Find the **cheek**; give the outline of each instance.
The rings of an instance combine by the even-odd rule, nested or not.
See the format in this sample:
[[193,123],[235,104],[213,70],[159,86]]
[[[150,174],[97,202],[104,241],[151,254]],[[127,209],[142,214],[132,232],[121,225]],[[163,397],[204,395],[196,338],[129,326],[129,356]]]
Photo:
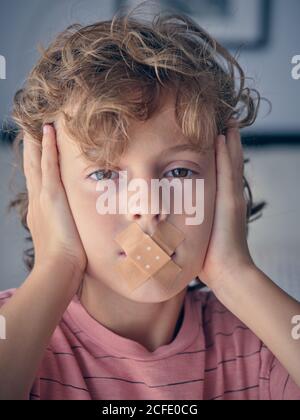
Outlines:
[[215,187],[214,183],[210,183],[205,187],[204,196],[204,218],[203,223],[199,225],[194,227],[195,229],[193,233],[195,243],[195,247],[199,250],[205,253],[207,248],[212,228],[214,216],[215,192]]
[[99,193],[83,186],[70,185],[70,186],[65,187],[73,217],[86,252],[88,256],[95,254],[99,255],[99,250],[105,249],[106,253],[109,247],[107,246],[113,239],[116,229],[118,220],[116,215],[102,215],[97,212],[96,205]]
[[216,177],[213,171],[207,182],[205,187],[204,198],[204,218],[203,223],[195,228],[197,229],[195,237],[196,244],[195,245],[195,249],[198,249],[198,264],[202,267],[206,253],[208,247],[214,220],[214,216],[216,193]]
[[197,265],[198,268],[202,266],[209,243],[211,233],[214,219],[214,212],[216,192],[216,179],[213,170],[210,176],[205,178],[204,191],[204,218],[202,223],[198,225],[190,226],[185,223],[183,217],[181,220],[181,224],[182,228],[185,233],[187,241],[186,242],[186,248],[184,251],[185,261],[194,266]]
[[209,175],[205,181],[204,194],[204,219],[202,224],[196,227],[198,229],[197,234],[198,241],[200,242],[201,247],[206,248],[208,244],[210,235],[212,228],[214,216],[214,212],[216,193],[216,178],[214,172],[214,166]]

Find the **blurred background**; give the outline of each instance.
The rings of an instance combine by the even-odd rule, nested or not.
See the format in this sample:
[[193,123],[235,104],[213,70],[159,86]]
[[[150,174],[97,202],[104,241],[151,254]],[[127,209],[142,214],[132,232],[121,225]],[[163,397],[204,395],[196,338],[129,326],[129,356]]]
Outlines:
[[[300,300],[300,196],[299,192],[300,170],[300,68],[297,72],[296,64],[300,61],[300,4],[298,0],[186,0],[167,0],[155,2],[165,9],[171,7],[190,15],[235,54],[239,53],[239,61],[247,76],[255,78],[248,84],[256,89],[273,104],[271,114],[266,103],[262,103],[260,114],[255,125],[242,132],[245,157],[250,159],[245,168],[255,201],[264,200],[268,203],[262,217],[249,225],[249,245],[252,256],[257,265],[288,293]],[[20,88],[28,73],[38,58],[37,43],[47,44],[57,33],[73,22],[91,23],[97,20],[110,19],[120,6],[131,7],[140,1],[104,0],[0,0],[0,204],[0,290],[19,286],[28,275],[22,260],[24,248],[28,246],[25,240],[25,232],[15,212],[7,213],[7,205],[24,183],[20,171],[12,178],[14,169],[11,143],[13,136],[7,134],[6,128],[9,121],[13,95]]]

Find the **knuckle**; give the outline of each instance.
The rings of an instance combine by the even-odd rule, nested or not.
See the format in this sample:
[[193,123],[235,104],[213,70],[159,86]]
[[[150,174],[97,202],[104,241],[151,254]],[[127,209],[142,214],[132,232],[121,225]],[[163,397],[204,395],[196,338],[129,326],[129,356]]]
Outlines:
[[235,178],[233,173],[230,169],[230,172],[229,170],[226,177],[227,179],[227,181],[231,186],[235,184]]
[[232,195],[231,193],[230,196],[224,197],[224,204],[227,209],[232,212],[233,211],[236,209],[236,202],[233,196]]
[[41,191],[40,198],[40,203],[42,204],[49,201],[50,198],[51,200],[51,191],[49,191],[49,189],[44,186],[43,187]]
[[48,171],[46,172],[53,171],[55,168],[55,163],[51,158],[47,157],[45,157],[45,159],[43,161],[43,167],[44,171]]
[[29,175],[30,167],[29,169],[28,159],[25,159],[24,157],[23,163],[23,167],[24,173],[26,177]]
[[58,187],[58,184],[55,178],[53,177],[50,178],[50,177],[45,174],[44,175],[42,178],[42,187],[41,191],[47,196],[51,196],[55,195]]
[[24,157],[23,164],[24,172],[25,174],[29,174],[30,172],[34,172],[38,170],[38,165],[36,161],[36,160],[31,157]]
[[38,168],[38,166],[35,160],[33,159],[29,159],[29,165],[28,165],[30,170],[32,171],[36,171]]
[[48,186],[46,186],[44,185],[41,191],[40,198],[40,202],[42,206],[47,205],[55,200],[56,195],[56,191],[55,188]]

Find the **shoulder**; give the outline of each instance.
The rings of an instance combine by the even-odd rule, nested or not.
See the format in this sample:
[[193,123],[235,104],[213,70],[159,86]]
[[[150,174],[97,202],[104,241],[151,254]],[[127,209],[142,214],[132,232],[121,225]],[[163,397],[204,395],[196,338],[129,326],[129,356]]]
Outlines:
[[[223,305],[209,289],[191,291],[193,301],[200,305],[198,307],[202,314],[202,330],[204,335],[207,358],[218,371],[224,372],[225,367],[228,371],[233,368],[232,372],[240,372],[240,376],[244,376],[246,386],[250,389],[256,387],[259,391],[260,398],[265,399],[300,399],[300,389],[294,382],[286,370],[267,347],[246,325]],[[208,373],[215,369],[207,369]]]
[[232,332],[240,330],[249,330],[249,328],[241,321],[220,302],[212,291],[206,288],[204,289],[197,289],[190,292],[192,295],[192,301],[195,302],[201,312],[202,318],[202,324],[205,331],[207,332],[211,331],[215,333],[220,332],[225,333],[229,331]]
[[[212,291],[206,289],[202,290],[197,290],[193,291],[193,301],[199,304],[198,309],[201,310],[202,331],[204,336],[206,347],[210,354],[219,355],[222,354],[222,361],[227,360],[232,360],[239,361],[239,364],[256,365],[266,371],[271,367],[274,357],[268,350],[262,341],[237,317],[222,304],[217,298]],[[220,361],[218,356],[216,360]]]

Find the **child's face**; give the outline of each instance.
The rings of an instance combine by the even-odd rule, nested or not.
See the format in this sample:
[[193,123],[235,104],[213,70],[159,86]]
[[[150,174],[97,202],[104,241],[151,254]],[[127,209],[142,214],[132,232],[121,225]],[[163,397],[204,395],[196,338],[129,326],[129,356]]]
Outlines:
[[[182,270],[169,293],[162,295],[161,289],[157,289],[151,279],[132,292],[126,286],[116,268],[116,263],[123,257],[119,255],[120,247],[114,240],[115,236],[127,227],[133,222],[137,222],[143,230],[149,234],[153,233],[159,220],[154,214],[99,214],[96,209],[96,202],[100,193],[96,190],[97,178],[95,174],[88,178],[91,173],[103,169],[79,156],[79,149],[66,135],[60,120],[56,121],[58,147],[60,155],[61,176],[75,221],[88,259],[87,273],[95,282],[100,282],[117,293],[123,296],[139,302],[156,302],[169,299],[182,291],[200,271],[202,266],[209,241],[213,220],[216,189],[215,155],[213,146],[203,155],[192,150],[162,153],[175,145],[187,143],[175,121],[173,101],[172,97],[167,97],[164,108],[150,119],[143,123],[134,121],[128,131],[132,143],[118,164],[118,170],[127,170],[128,183],[132,178],[144,178],[150,185],[151,179],[161,179],[163,175],[168,172],[168,179],[173,180],[176,175],[173,170],[177,168],[185,168],[196,172],[193,178],[203,178],[205,183],[204,194],[204,222],[199,225],[186,225],[187,214],[172,214],[162,215],[163,219],[174,225],[184,233],[185,239],[177,248],[174,262],[180,266]],[[112,172],[112,179],[117,176],[118,172]],[[191,171],[186,175],[180,176],[190,177]]]

